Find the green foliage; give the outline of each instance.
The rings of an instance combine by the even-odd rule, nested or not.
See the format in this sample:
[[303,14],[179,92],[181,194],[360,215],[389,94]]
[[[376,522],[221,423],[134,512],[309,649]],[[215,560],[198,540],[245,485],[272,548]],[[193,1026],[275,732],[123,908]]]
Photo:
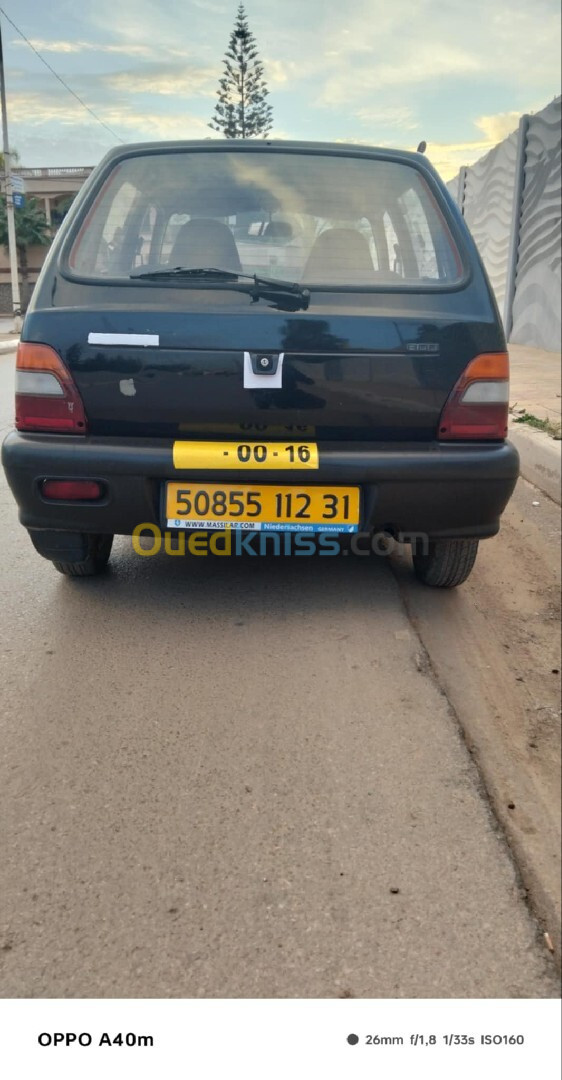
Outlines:
[[[51,239],[45,214],[34,198],[26,197],[25,204],[23,208],[16,208],[14,213],[15,221],[17,247],[20,252],[25,252],[28,247],[35,246],[46,246],[50,243]],[[8,243],[8,235],[5,198],[1,197],[0,202],[0,243],[7,247]]]
[[[12,167],[17,166],[20,162],[20,156],[18,150],[12,148],[10,152],[10,159]],[[0,152],[0,175],[4,175],[5,171],[4,162],[4,156],[3,152]]]
[[524,423],[538,430],[544,431],[558,441],[562,440],[562,427],[560,421],[552,421],[550,418],[542,419],[526,412],[514,418],[514,423],[522,424]]
[[51,210],[51,217],[52,221],[55,226],[60,226],[75,199],[75,194],[70,194],[58,200]]
[[270,132],[272,124],[272,109],[267,100],[269,92],[265,81],[263,65],[259,59],[255,39],[250,31],[243,4],[240,4],[224,61],[224,73],[219,82],[218,99],[213,118],[209,125],[212,129],[220,132],[227,138],[247,138],[259,136],[265,137]]

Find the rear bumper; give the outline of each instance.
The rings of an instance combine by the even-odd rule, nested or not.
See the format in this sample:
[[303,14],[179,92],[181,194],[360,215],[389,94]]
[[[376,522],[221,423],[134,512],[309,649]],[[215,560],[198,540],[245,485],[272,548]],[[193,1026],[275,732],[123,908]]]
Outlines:
[[[423,533],[432,538],[488,537],[498,532],[500,516],[514,488],[519,472],[519,455],[511,443],[485,444],[320,444],[320,469],[269,473],[264,470],[221,473],[174,470],[171,444],[169,440],[36,435],[11,431],[2,445],[2,460],[11,489],[18,504],[21,523],[30,530],[57,530],[130,535],[143,522],[161,525],[161,481],[181,479],[252,483],[314,483],[360,484],[363,490],[363,528],[391,529],[396,533]],[[95,503],[53,503],[42,498],[40,484],[44,478],[95,478],[104,484],[104,499]]]

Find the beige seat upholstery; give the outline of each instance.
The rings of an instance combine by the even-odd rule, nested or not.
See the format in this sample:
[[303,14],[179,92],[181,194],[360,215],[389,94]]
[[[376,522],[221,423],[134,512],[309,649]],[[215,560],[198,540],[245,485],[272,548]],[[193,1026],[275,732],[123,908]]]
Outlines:
[[178,267],[195,268],[214,267],[239,273],[241,269],[241,264],[234,238],[228,226],[212,219],[194,219],[183,225],[178,233],[167,264],[173,268]]
[[332,228],[319,235],[312,248],[302,278],[303,282],[322,284],[375,284],[375,272],[367,240],[356,229]]

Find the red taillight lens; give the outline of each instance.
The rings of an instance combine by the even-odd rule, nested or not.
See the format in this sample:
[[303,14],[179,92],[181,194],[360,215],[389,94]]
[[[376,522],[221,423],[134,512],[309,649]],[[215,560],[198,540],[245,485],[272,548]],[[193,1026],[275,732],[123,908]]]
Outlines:
[[43,497],[54,500],[76,501],[89,501],[99,499],[103,493],[101,484],[97,481],[83,480],[44,480],[41,486],[41,490]]
[[46,431],[84,434],[87,428],[86,418],[82,401],[73,379],[57,353],[50,347],[42,344],[20,343],[17,353],[16,370],[16,429],[27,431]]
[[509,404],[509,359],[507,353],[480,354],[470,362],[455,386],[443,410],[439,425],[439,440],[495,439],[502,440],[507,436]]

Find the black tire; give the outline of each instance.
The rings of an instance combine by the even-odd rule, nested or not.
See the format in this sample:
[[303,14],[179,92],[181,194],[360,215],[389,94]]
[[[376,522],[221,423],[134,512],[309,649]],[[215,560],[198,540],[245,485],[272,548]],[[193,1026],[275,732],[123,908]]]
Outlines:
[[113,540],[113,535],[97,534],[88,534],[88,551],[86,556],[81,562],[65,562],[53,560],[53,565],[59,573],[72,577],[87,577],[94,576],[102,572],[106,567],[110,556]]
[[425,554],[422,548],[418,551],[414,543],[412,550],[414,569],[417,577],[425,584],[432,587],[449,588],[455,587],[466,581],[470,574],[474,565],[478,549],[478,540],[472,539],[463,540],[445,540],[430,542]]

